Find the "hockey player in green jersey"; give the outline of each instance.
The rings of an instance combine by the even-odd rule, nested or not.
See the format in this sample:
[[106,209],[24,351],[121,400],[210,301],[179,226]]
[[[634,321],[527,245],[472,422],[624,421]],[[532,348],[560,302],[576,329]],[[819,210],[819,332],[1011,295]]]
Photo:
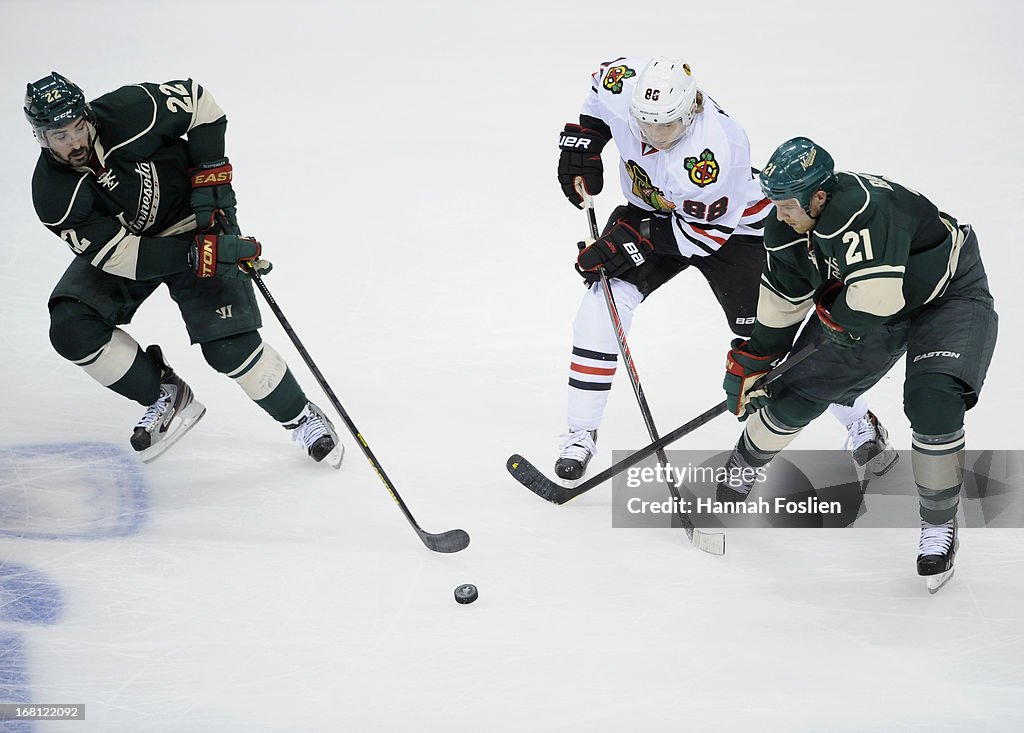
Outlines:
[[[912,465],[919,496],[921,523],[917,567],[933,593],[951,576],[958,543],[956,517],[963,472],[965,412],[976,404],[994,350],[998,321],[974,231],[938,209],[924,196],[879,175],[836,172],[830,154],[802,136],[781,144],[760,174],[761,187],[776,209],[764,232],[768,259],[762,277],[756,322],[750,340],[734,340],[728,355],[724,385],[730,409],[741,419],[750,418],[729,460],[733,466],[763,467],[832,402],[847,403],[882,378],[904,353],[907,357],[903,407],[912,427]],[[812,342],[818,349],[765,389],[758,386],[759,379],[777,359]],[[736,491],[720,485],[719,500],[743,499],[751,486]],[[805,315],[813,308],[817,316],[797,335]]]
[[75,257],[49,297],[50,339],[58,354],[78,365],[103,386],[146,407],[129,441],[144,462],[153,460],[184,435],[206,412],[187,385],[168,365],[158,345],[144,349],[120,326],[130,322],[138,307],[163,283],[180,310],[192,343],[198,343],[208,364],[233,379],[254,402],[281,423],[313,459],[338,467],[344,450],[330,421],[305,395],[281,356],[257,334],[262,324],[248,271],[270,272],[257,240],[239,235],[231,165],[225,155],[226,117],[209,92],[191,79],[124,86],[87,103],[83,90],[56,72],[28,85],[23,110],[42,149],[32,180],[33,202],[41,222],[70,247]]

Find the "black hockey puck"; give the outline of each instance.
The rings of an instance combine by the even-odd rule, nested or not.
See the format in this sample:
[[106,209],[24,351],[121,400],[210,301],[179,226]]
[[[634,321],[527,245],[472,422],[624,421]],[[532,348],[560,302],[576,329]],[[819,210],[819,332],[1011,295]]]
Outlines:
[[461,604],[468,604],[474,602],[478,597],[478,591],[475,585],[469,584],[464,584],[457,587],[454,592],[454,596],[456,601]]

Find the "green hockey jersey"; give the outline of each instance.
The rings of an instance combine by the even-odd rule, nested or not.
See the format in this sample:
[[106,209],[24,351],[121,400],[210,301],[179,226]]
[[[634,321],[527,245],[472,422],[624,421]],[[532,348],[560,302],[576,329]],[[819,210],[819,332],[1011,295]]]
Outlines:
[[954,275],[964,237],[955,219],[943,213],[924,196],[879,175],[839,172],[830,198],[811,233],[801,235],[772,215],[767,222],[764,239],[768,255],[763,276],[753,343],[767,354],[786,350],[808,310],[813,306],[812,296],[819,284],[834,278],[845,284],[831,309],[832,318],[855,335],[907,317],[922,306],[941,296]]
[[45,226],[67,243],[76,255],[87,258],[92,265],[114,275],[132,279],[149,279],[182,271],[187,267],[185,253],[193,237],[185,235],[196,228],[190,201],[189,168],[224,156],[225,115],[211,95],[192,79],[163,83],[144,83],[126,86],[99,97],[90,104],[96,123],[95,151],[88,165],[75,167],[58,162],[46,149],[42,151],[33,175],[32,192],[36,213]]

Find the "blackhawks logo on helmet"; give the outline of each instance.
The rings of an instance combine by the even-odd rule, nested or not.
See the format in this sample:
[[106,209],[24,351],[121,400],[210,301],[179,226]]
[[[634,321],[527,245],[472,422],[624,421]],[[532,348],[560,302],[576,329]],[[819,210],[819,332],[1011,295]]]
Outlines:
[[689,180],[701,189],[717,181],[720,171],[720,167],[713,153],[710,149],[705,148],[699,157],[688,157],[684,159],[684,167],[689,173]]
[[648,173],[634,161],[630,160],[626,162],[626,168],[633,183],[632,188],[632,193],[656,210],[661,211],[670,211],[676,208],[674,203],[667,199],[662,191],[652,184]]
[[614,94],[621,94],[624,80],[636,76],[636,71],[624,65],[618,65],[609,68],[604,77],[603,84],[604,88]]

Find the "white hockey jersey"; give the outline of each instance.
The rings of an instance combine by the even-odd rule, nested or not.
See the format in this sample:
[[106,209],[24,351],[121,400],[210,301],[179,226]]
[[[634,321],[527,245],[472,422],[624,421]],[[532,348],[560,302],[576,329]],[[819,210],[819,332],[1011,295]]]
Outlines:
[[647,63],[647,59],[623,57],[603,64],[592,76],[592,86],[581,112],[604,121],[610,129],[620,156],[619,172],[622,189],[627,201],[641,208],[672,217],[674,234],[679,251],[683,256],[708,256],[722,247],[733,234],[761,236],[766,218],[771,210],[769,201],[763,197],[751,167],[749,142],[745,130],[703,92],[703,111],[698,113],[685,137],[668,151],[660,151],[641,141],[637,124],[630,116],[630,101],[639,75]]

